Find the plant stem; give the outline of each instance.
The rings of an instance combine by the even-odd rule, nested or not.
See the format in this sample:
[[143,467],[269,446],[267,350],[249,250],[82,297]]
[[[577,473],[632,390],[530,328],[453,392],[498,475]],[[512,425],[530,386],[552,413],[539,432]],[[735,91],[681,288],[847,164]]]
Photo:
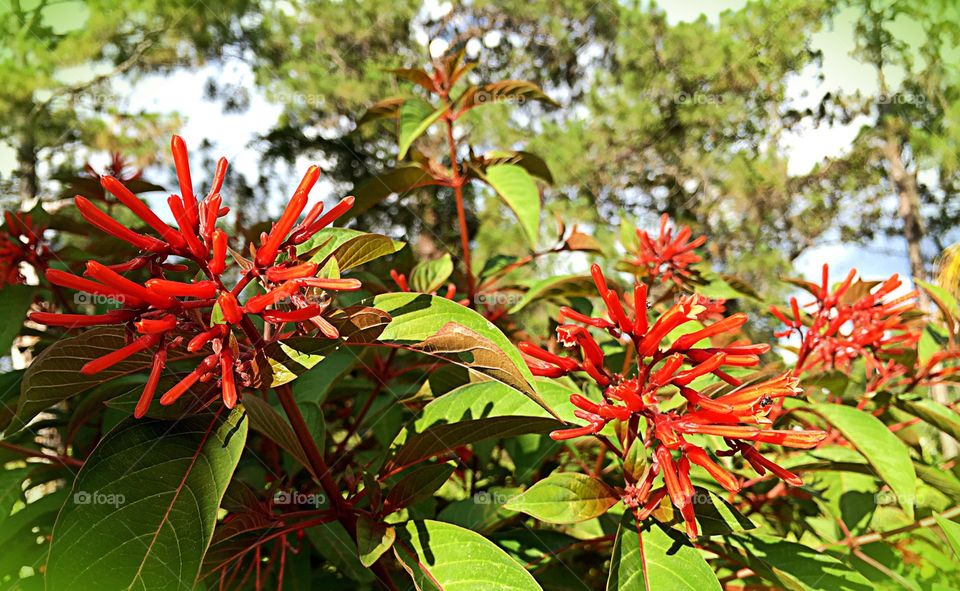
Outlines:
[[455,193],[457,210],[465,270],[468,282],[468,296],[470,303],[470,308],[474,306],[474,298],[476,290],[475,281],[472,271],[469,240],[462,190],[465,180],[460,173],[455,141],[453,131],[453,123],[450,118],[446,118],[447,138],[450,151],[452,185]]
[[84,462],[75,458],[64,456],[48,454],[41,451],[33,450],[6,442],[0,441],[0,447],[28,457],[33,457],[46,459],[55,462],[59,463],[65,467],[80,468],[84,465]]
[[319,449],[295,401],[289,384],[284,384],[275,388],[282,407],[290,422],[295,434],[309,461],[314,475],[319,481],[325,493],[329,498],[338,518],[351,535],[354,535],[355,525],[352,508],[343,498]]
[[[347,531],[351,538],[356,539],[356,518],[352,506],[343,498],[319,449],[295,401],[289,384],[285,384],[275,388],[282,407],[289,420],[297,438],[307,457],[313,471],[325,493],[329,497],[338,521]],[[396,589],[382,559],[370,567],[383,587],[391,591]]]

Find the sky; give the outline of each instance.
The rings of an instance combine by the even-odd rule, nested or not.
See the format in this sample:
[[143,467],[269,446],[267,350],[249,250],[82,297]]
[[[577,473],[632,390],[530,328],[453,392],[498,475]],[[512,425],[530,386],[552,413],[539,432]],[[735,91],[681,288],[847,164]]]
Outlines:
[[[169,75],[147,77],[138,81],[135,89],[120,82],[114,90],[117,96],[123,97],[125,110],[135,112],[141,110],[166,113],[180,113],[185,122],[180,131],[190,147],[192,138],[208,138],[214,142],[213,154],[224,154],[230,161],[233,172],[257,169],[258,153],[250,141],[272,128],[282,111],[282,105],[270,101],[259,91],[251,92],[249,109],[241,113],[224,113],[219,103],[204,97],[205,81],[212,76],[253,87],[253,75],[248,65],[238,59],[224,63],[217,63],[193,72],[179,71]],[[826,90],[838,88],[851,92],[876,93],[873,71],[852,59],[852,17],[841,12],[831,25],[815,35],[812,41],[815,48],[823,50],[822,80],[812,67],[789,81],[788,96],[800,107],[816,103]],[[864,248],[838,244],[826,244],[809,250],[796,261],[797,272],[810,279],[819,278],[821,264],[830,262],[833,276],[843,277],[854,264],[866,277],[883,277],[895,272],[909,276],[909,267],[901,243],[888,240],[883,243]],[[795,174],[807,172],[824,157],[841,154],[849,147],[862,121],[856,121],[848,125],[809,126],[785,135],[783,142],[789,160],[788,171]],[[715,25],[724,10],[742,8],[747,0],[669,0],[661,3],[671,23],[690,21],[703,17]],[[0,174],[9,175],[14,165],[12,151],[0,146]],[[439,16],[450,10],[450,3],[426,0],[423,8],[433,16]],[[321,183],[312,194],[336,196],[331,185]],[[156,171],[153,178],[163,183],[165,171]],[[446,48],[440,43],[429,48],[438,54]],[[291,172],[291,188],[300,179],[296,172]],[[294,170],[304,170],[309,162],[297,162]],[[475,43],[469,51],[482,51],[481,43]],[[279,200],[271,206],[279,211],[282,206]],[[422,43],[428,42],[425,33],[417,39]],[[483,39],[493,45],[498,39]],[[178,92],[170,93],[169,88],[177,88]]]

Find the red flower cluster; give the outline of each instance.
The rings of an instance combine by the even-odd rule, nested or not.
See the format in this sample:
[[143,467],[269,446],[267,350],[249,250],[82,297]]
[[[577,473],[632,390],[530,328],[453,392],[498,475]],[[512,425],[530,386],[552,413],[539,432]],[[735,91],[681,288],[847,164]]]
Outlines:
[[[338,330],[323,317],[331,303],[324,291],[357,290],[361,284],[355,279],[317,278],[318,264],[297,259],[297,247],[350,209],[354,199],[348,196],[324,215],[322,202],[317,204],[298,222],[321,171],[311,166],[271,231],[263,234],[252,260],[241,260],[239,277],[231,287],[227,285],[229,235],[217,226],[217,220],[228,213],[220,194],[228,163],[220,158],[209,193],[199,200],[194,192],[185,143],[176,135],[171,143],[181,195],[171,195],[167,201],[178,227],[170,227],[116,178],[106,175],[100,178],[102,185],[158,235],[143,234],[121,224],[80,195],[74,199],[82,217],[101,230],[138,248],[142,252],[126,263],[109,266],[88,260],[83,277],[52,269],[45,274],[52,284],[115,299],[123,306],[103,314],[91,315],[36,312],[29,317],[39,324],[71,328],[100,325],[125,325],[130,344],[84,365],[83,374],[96,374],[144,350],[155,350],[150,376],[134,413],[139,418],[145,414],[154,397],[169,350],[185,342],[188,353],[207,353],[197,367],[161,396],[160,403],[168,406],[199,382],[208,382],[218,376],[223,404],[232,409],[238,398],[237,386],[252,385],[251,361],[267,342],[286,336],[279,329],[293,323],[295,332],[318,330],[330,339],[338,336]],[[171,256],[192,263],[201,278],[189,282],[168,278],[166,274],[190,272],[191,265],[167,262]],[[256,316],[279,330],[270,340],[258,332],[250,317]],[[259,282],[264,292],[240,303],[241,292],[253,281]],[[152,277],[141,285],[122,274],[144,268]]]
[[51,254],[47,245],[43,239],[44,227],[34,224],[30,214],[9,212],[4,212],[5,225],[0,235],[0,285],[11,285],[23,283],[24,278],[21,272],[21,264],[25,262],[41,272],[45,269]]
[[[867,392],[872,392],[909,372],[909,368],[902,363],[902,356],[915,349],[921,334],[919,327],[908,316],[918,314],[915,290],[898,297],[889,296],[903,284],[897,274],[878,284],[870,284],[856,279],[857,271],[853,268],[843,281],[831,290],[829,279],[829,265],[823,264],[821,285],[810,284],[809,289],[814,296],[812,301],[801,306],[794,296],[790,301],[791,309],[789,315],[775,306],[770,307],[770,312],[789,328],[776,334],[783,338],[797,332],[802,339],[797,362],[797,373],[815,368],[848,371],[855,359],[864,358],[868,380]],[[939,353],[918,371],[929,377],[935,366],[947,357],[955,357],[956,353],[945,351]]]
[[674,228],[668,227],[669,217],[665,212],[661,217],[658,237],[654,239],[644,230],[636,229],[639,243],[630,264],[644,271],[649,280],[659,279],[666,282],[671,280],[680,285],[686,279],[690,279],[692,274],[688,267],[703,260],[693,251],[706,242],[706,236],[699,236],[691,241],[692,231],[688,226],[681,227],[674,237]]
[[[761,475],[769,470],[792,484],[801,484],[801,479],[762,456],[753,445],[761,442],[800,448],[814,447],[826,435],[820,431],[771,429],[767,413],[775,400],[798,393],[797,380],[787,373],[759,383],[745,384],[723,370],[732,367],[751,367],[759,364],[759,356],[769,350],[769,345],[740,344],[696,346],[703,340],[736,333],[748,318],[741,312],[689,331],[671,341],[667,337],[686,324],[703,320],[706,311],[695,296],[683,296],[651,324],[647,317],[647,285],[636,284],[631,297],[622,299],[609,287],[599,267],[594,265],[591,272],[607,311],[607,317],[592,318],[565,307],[560,310],[560,322],[571,321],[579,324],[561,324],[557,329],[559,344],[580,350],[579,358],[559,356],[526,342],[518,345],[534,375],[556,377],[584,371],[603,391],[602,401],[596,402],[577,394],[570,396],[577,417],[586,421],[587,425],[553,432],[550,436],[557,441],[599,433],[611,420],[626,423],[621,448],[627,450],[635,441],[653,450],[656,464],[639,482],[627,482],[623,501],[637,509],[639,518],[646,518],[667,494],[682,514],[690,537],[698,535],[692,502],[694,492],[689,475],[691,463],[700,466],[730,492],[739,491],[740,482],[712,459],[704,449],[685,440],[690,435],[721,435],[730,448],[716,455],[740,454]],[[606,369],[604,351],[586,327],[602,330],[630,345],[636,356],[636,374],[625,375]],[[692,386],[696,379],[711,374],[733,387],[731,392],[713,398]],[[678,393],[687,401],[683,407],[664,410],[660,403]],[[665,487],[651,490],[657,473],[662,473]],[[638,433],[643,418],[647,429]]]

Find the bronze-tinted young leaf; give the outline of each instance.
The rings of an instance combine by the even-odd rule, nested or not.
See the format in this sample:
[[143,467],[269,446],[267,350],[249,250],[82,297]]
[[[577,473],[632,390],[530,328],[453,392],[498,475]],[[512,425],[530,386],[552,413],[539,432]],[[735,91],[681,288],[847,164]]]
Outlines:
[[525,513],[545,523],[567,524],[580,522],[597,517],[603,514],[619,501],[619,497],[614,490],[600,480],[583,474],[571,472],[554,473],[544,479],[540,480],[519,496],[515,497],[505,504],[505,509]]
[[69,497],[57,520],[46,568],[46,582],[49,589],[180,589],[193,586],[214,530],[220,504],[246,441],[247,423],[242,407],[222,417],[204,414],[177,421],[127,419],[106,436],[78,474]]
[[448,463],[419,466],[406,473],[390,490],[384,503],[384,512],[391,513],[430,497],[445,483],[455,469],[455,465]]
[[400,108],[406,99],[402,97],[391,97],[377,102],[370,107],[361,117],[357,122],[358,127],[372,121],[387,118],[398,118]]
[[489,83],[479,86],[470,86],[457,102],[457,108],[461,110],[468,110],[480,106],[494,104],[500,102],[509,101],[520,103],[530,100],[535,100],[554,106],[560,105],[544,93],[539,86],[531,82],[519,80],[505,80],[497,82]]
[[549,184],[553,184],[553,176],[546,162],[539,156],[530,152],[524,151],[494,150],[486,153],[481,157],[470,163],[469,173],[476,178],[480,178],[478,172],[482,173],[486,167],[501,164],[514,164],[524,169],[530,174],[544,181]]
[[352,192],[355,198],[354,205],[346,216],[357,216],[374,206],[393,194],[398,194],[402,197],[407,193],[417,188],[439,184],[430,172],[418,165],[408,165],[386,171],[363,181],[355,185]]
[[301,465],[310,469],[310,463],[292,428],[287,420],[283,417],[267,402],[259,398],[256,392],[250,392],[243,398],[243,406],[246,410],[250,421],[250,428],[263,434],[293,456]]
[[417,84],[429,92],[436,92],[436,87],[430,75],[422,69],[418,68],[396,68],[386,70],[398,77]]
[[[9,433],[22,428],[40,412],[55,404],[98,385],[120,377],[149,370],[154,357],[150,350],[138,353],[94,375],[81,374],[80,369],[89,361],[115,351],[127,343],[122,329],[113,327],[103,327],[89,330],[79,335],[58,341],[42,352],[26,371],[21,382],[21,394],[16,413],[9,427]],[[200,355],[187,352],[182,348],[170,352],[168,358],[170,362]]]
[[526,378],[510,360],[505,357],[504,352],[491,341],[465,326],[450,322],[442,327],[437,333],[418,343],[410,346],[410,348],[466,366],[472,370],[508,385],[534,398],[538,395]]

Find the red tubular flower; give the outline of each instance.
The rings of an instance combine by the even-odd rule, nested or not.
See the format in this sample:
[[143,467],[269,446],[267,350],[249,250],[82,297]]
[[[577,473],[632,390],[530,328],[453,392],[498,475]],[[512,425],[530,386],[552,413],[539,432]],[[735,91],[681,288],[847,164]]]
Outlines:
[[207,357],[190,373],[178,383],[161,396],[160,400],[160,404],[166,406],[172,404],[184,394],[191,387],[218,365],[219,356],[215,354]]
[[292,235],[290,240],[292,244],[300,244],[304,242],[337,219],[352,207],[355,201],[355,197],[349,196],[342,200],[329,211],[310,225],[298,231]]
[[759,475],[764,475],[766,468],[783,480],[795,486],[802,486],[803,482],[801,478],[795,474],[785,469],[761,455],[752,445],[741,444],[737,447],[743,456]]
[[148,319],[144,318],[134,324],[139,332],[146,334],[159,334],[168,332],[176,327],[177,323],[177,317],[171,314],[168,314],[156,319]]
[[165,348],[161,347],[156,353],[153,360],[147,383],[135,408],[134,413],[135,418],[142,418],[146,413],[153,400],[157,386],[166,362],[167,352]]
[[221,376],[222,399],[226,408],[231,409],[236,405],[237,399],[237,393],[234,376],[234,362],[233,355],[228,347],[222,351],[220,356]]
[[305,307],[289,311],[266,310],[261,313],[261,317],[266,321],[274,323],[299,322],[303,322],[320,315],[322,312],[322,307],[315,305]]
[[145,284],[148,290],[159,295],[173,297],[184,297],[211,298],[215,296],[217,291],[217,286],[215,282],[211,281],[200,281],[192,283],[186,283],[161,279],[150,279]]
[[689,266],[703,260],[692,251],[705,243],[707,237],[701,236],[691,240],[692,232],[688,227],[681,227],[674,237],[672,228],[668,227],[669,219],[668,214],[662,214],[660,222],[659,235],[655,240],[645,231],[637,229],[638,246],[629,262],[640,270],[651,280],[673,281],[679,283],[692,276]]
[[[747,319],[743,313],[722,317],[722,308],[712,309],[710,325],[691,330],[669,342],[671,336],[689,322],[706,318],[705,300],[695,295],[681,297],[649,324],[646,284],[637,284],[625,305],[597,266],[590,270],[608,318],[590,316],[562,307],[558,321],[577,323],[557,326],[557,341],[567,348],[578,348],[582,361],[553,354],[526,342],[517,345],[533,374],[555,378],[583,372],[601,388],[602,399],[592,400],[575,393],[569,397],[576,417],[587,422],[551,433],[553,440],[567,440],[583,436],[608,437],[599,433],[611,420],[623,423],[611,432],[621,439],[621,449],[640,444],[653,450],[666,488],[651,492],[652,485],[624,489],[622,500],[642,518],[647,518],[666,494],[682,516],[691,538],[699,533],[692,501],[691,464],[703,469],[725,489],[735,493],[740,487],[738,479],[711,459],[706,450],[687,441],[690,435],[714,435],[726,438],[735,453],[752,447],[747,441],[808,449],[823,440],[823,431],[772,429],[773,420],[768,416],[775,400],[801,392],[790,373],[746,385],[723,370],[728,367],[753,367],[770,347],[737,341],[727,346],[697,346],[709,338],[737,334]],[[627,347],[626,358],[635,364],[635,371],[626,366],[608,370],[603,349],[586,327],[605,332]],[[720,391],[717,397],[689,386],[697,379],[711,376],[733,386]],[[661,407],[661,401],[672,399],[678,390],[686,404]],[[634,432],[638,419],[643,419],[648,429]],[[745,460],[760,466],[752,457]],[[721,450],[716,455],[732,455]],[[673,452],[680,454],[675,462]],[[628,307],[635,316],[627,315]]]
[[137,353],[154,346],[159,340],[159,335],[149,334],[141,337],[135,340],[131,343],[117,350],[87,363],[81,368],[80,372],[85,375],[94,375],[102,371],[111,367]]
[[[308,170],[279,221],[263,238],[259,259],[270,263],[249,265],[243,257],[237,256],[239,278],[232,288],[225,285],[229,236],[216,223],[229,212],[220,194],[227,169],[227,160],[219,159],[209,193],[199,204],[192,186],[186,144],[177,136],[171,143],[181,196],[172,195],[167,201],[179,228],[168,227],[150,208],[113,176],[98,177],[102,185],[161,237],[146,236],[130,230],[80,196],[76,201],[81,214],[98,228],[145,251],[126,262],[108,266],[88,260],[84,279],[56,269],[45,273],[50,284],[115,298],[124,308],[98,315],[31,313],[32,322],[67,328],[107,325],[124,325],[125,330],[139,333],[132,342],[84,365],[83,373],[100,372],[138,352],[154,349],[152,371],[133,415],[143,417],[152,401],[170,349],[184,345],[189,352],[212,351],[197,367],[160,398],[161,405],[171,404],[196,384],[218,380],[224,406],[233,408],[241,394],[240,388],[258,386],[253,365],[267,347],[290,337],[319,333],[328,338],[338,338],[338,329],[323,316],[332,310],[332,293],[319,298],[311,290],[343,291],[360,289],[360,282],[353,278],[316,278],[317,263],[298,259],[290,232],[305,240],[344,213],[354,203],[352,198],[345,199],[324,216],[320,205],[314,207],[299,226],[294,225],[320,172],[314,167]],[[296,323],[285,330],[259,332],[255,324],[247,321],[245,314],[261,314],[265,323]],[[268,293],[248,299],[243,308],[237,298],[251,282],[260,281]],[[151,276],[143,285],[120,274],[134,271],[147,272]],[[181,282],[165,276],[171,272],[206,278]],[[288,300],[292,309],[264,311],[268,306]],[[7,226],[33,227],[7,215]],[[282,248],[288,259],[278,265],[272,263]],[[0,266],[7,259],[0,235]],[[34,268],[45,271],[38,253]],[[217,308],[226,322],[218,323]],[[618,411],[603,410],[614,417]],[[168,257],[179,257],[175,264]]]
[[88,261],[86,265],[86,274],[119,292],[149,303],[151,305],[161,309],[168,309],[177,305],[176,301],[170,297],[157,294],[138,284],[127,279],[110,269],[95,261]]
[[218,276],[222,274],[226,267],[227,240],[227,235],[219,229],[215,229],[212,235],[212,256],[209,265],[209,270],[213,275]]
[[137,233],[127,228],[99,209],[84,197],[78,195],[74,198],[76,205],[81,214],[89,223],[102,231],[128,243],[142,250],[160,253],[165,252],[168,248],[166,244],[152,237]]
[[32,312],[27,316],[31,321],[48,326],[57,326],[67,328],[74,328],[117,324],[129,320],[134,317],[134,313],[124,310],[113,310],[104,314],[94,315],[50,313],[44,312]]
[[320,172],[318,167],[311,165],[277,223],[273,226],[264,243],[257,252],[255,259],[258,265],[264,267],[271,265],[275,260],[280,246],[290,232],[306,205],[309,192],[319,177]]
[[[171,142],[171,148],[182,199],[182,204],[188,224],[187,231],[196,232],[198,222],[198,206],[196,197],[193,191],[187,148],[185,142],[180,136],[174,135]],[[181,226],[182,233],[185,227]]]
[[313,262],[306,262],[298,265],[282,267],[278,266],[267,269],[266,276],[269,281],[277,283],[292,279],[311,277],[317,273],[318,265]]
[[157,232],[167,242],[175,248],[183,248],[187,244],[177,231],[165,223],[142,201],[113,176],[105,175],[100,178],[101,186],[112,194],[138,217]]
[[217,302],[220,307],[224,319],[227,323],[237,325],[243,320],[243,313],[235,296],[229,292],[224,292],[218,297]]
[[196,257],[202,259],[206,257],[208,250],[201,242],[194,228],[195,225],[180,199],[175,195],[171,195],[168,199],[168,204],[172,213],[178,224],[181,235],[185,240],[190,252]]

